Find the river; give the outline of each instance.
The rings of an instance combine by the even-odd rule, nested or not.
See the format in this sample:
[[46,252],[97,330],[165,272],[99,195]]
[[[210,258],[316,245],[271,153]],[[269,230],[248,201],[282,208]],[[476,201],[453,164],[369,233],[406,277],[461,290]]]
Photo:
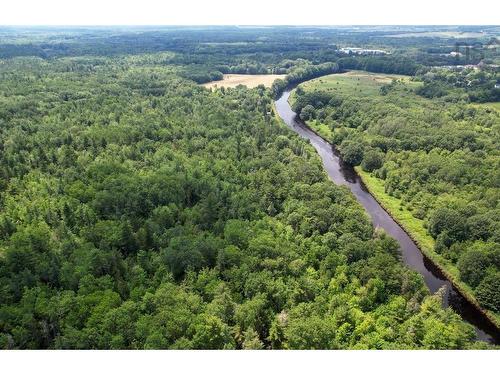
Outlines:
[[498,344],[500,343],[500,334],[496,328],[478,309],[462,296],[434,265],[420,251],[415,243],[407,234],[380,205],[368,191],[352,167],[345,165],[333,148],[331,144],[312,131],[296,114],[291,108],[288,102],[292,87],[284,92],[275,102],[276,109],[278,114],[288,126],[302,137],[309,140],[317,151],[322,160],[325,169],[329,177],[335,184],[347,186],[356,198],[369,214],[375,227],[383,228],[387,233],[398,241],[401,249],[403,262],[409,267],[422,275],[431,293],[436,293],[442,286],[446,289],[443,301],[445,307],[449,306],[465,320],[475,327],[478,340],[487,341]]

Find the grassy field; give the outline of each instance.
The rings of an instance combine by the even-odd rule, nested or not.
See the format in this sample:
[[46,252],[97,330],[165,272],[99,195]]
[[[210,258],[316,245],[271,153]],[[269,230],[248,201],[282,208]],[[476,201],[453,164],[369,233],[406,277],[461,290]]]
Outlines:
[[308,81],[299,85],[306,91],[322,91],[338,93],[340,95],[370,96],[378,94],[381,86],[389,84],[394,80],[399,80],[411,87],[418,87],[421,83],[411,81],[410,77],[401,75],[371,73],[359,71],[351,71],[341,74],[333,74]]
[[243,85],[249,88],[254,88],[261,84],[269,88],[276,79],[281,79],[285,77],[285,75],[277,75],[271,74],[259,75],[237,74],[225,74],[223,80],[218,81],[214,81],[203,84],[203,86],[208,88],[221,87],[235,87],[239,85]]
[[[307,92],[316,91],[329,92],[341,96],[348,96],[367,97],[376,95],[380,95],[380,87],[386,84],[390,84],[394,79],[402,82],[407,86],[411,88],[418,87],[421,83],[411,81],[410,77],[402,75],[373,73],[353,70],[345,73],[328,75],[305,82],[299,85],[303,89]],[[333,131],[326,125],[316,120],[308,121],[308,125],[320,135],[327,140],[331,140],[333,136]],[[293,106],[296,96],[295,91],[291,95],[289,101]]]
[[386,35],[386,37],[397,38],[422,37],[448,38],[478,38],[487,36],[487,34],[480,32],[471,32],[449,31],[429,31],[427,32],[420,32],[406,33],[390,35]]
[[315,131],[322,137],[328,141],[330,141],[332,138],[334,134],[332,130],[332,129],[325,124],[321,123],[322,122],[316,120],[312,120],[307,122],[309,127],[313,129]]
[[472,104],[470,105],[486,108],[492,108],[500,112],[500,102],[491,102],[487,103],[478,103]]

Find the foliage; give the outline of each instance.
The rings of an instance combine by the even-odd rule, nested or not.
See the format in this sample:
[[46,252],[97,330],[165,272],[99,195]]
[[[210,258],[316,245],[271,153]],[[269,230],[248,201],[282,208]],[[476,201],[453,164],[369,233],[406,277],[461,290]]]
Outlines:
[[486,276],[476,289],[478,298],[481,304],[490,309],[496,312],[500,312],[500,275],[492,273]]
[[434,69],[428,72],[421,77],[424,84],[421,88],[417,90],[418,94],[428,98],[442,97],[447,96],[452,101],[454,97],[461,96],[465,96],[469,101],[482,103],[487,102],[500,102],[500,89],[497,84],[500,80],[500,71],[496,68],[490,68],[486,66],[482,69],[467,68],[465,69]]
[[361,165],[364,171],[371,172],[382,167],[383,163],[384,163],[383,158],[383,154],[380,152],[376,150],[369,150],[364,153],[363,159]]
[[342,159],[347,163],[353,166],[359,165],[363,159],[364,149],[362,145],[356,142],[349,140],[345,140],[340,144],[339,148]]
[[[429,296],[422,277],[402,265],[395,240],[374,231],[368,217],[346,188],[328,182],[315,151],[271,115],[274,92],[263,87],[207,90],[192,82],[216,78],[222,73],[236,70],[290,73],[290,83],[337,70],[334,52],[324,48],[329,31],[319,31],[320,41],[302,41],[303,30],[297,34],[285,28],[271,31],[220,30],[206,31],[172,29],[155,36],[152,31],[66,35],[64,30],[24,45],[12,31],[3,31],[0,66],[0,206],[0,344],[3,348],[100,349],[147,349],[376,348],[467,348],[473,345],[473,330],[451,310],[440,307],[439,296]],[[477,238],[487,242],[496,236],[495,217],[479,209],[467,225]],[[269,43],[232,44],[257,37],[271,37]],[[495,301],[494,292],[480,283],[484,301]],[[494,200],[494,193],[485,189],[482,200]],[[480,115],[481,123],[492,124],[488,115]],[[390,156],[384,167],[395,161]],[[464,141],[475,144],[468,136]]]

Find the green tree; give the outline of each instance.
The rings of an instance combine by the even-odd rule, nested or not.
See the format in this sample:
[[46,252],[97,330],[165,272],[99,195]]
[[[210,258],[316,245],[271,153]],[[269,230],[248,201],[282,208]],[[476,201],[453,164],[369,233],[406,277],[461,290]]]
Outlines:
[[253,328],[249,328],[248,330],[244,332],[244,340],[242,345],[243,349],[248,350],[256,350],[263,349],[265,345],[261,342],[257,333]]
[[476,289],[477,296],[479,301],[483,306],[496,312],[500,312],[500,273],[492,273],[486,276],[481,282]]
[[304,121],[308,121],[314,118],[315,116],[315,109],[312,105],[308,104],[300,111],[300,118]]
[[432,212],[429,222],[429,231],[435,238],[445,231],[450,239],[456,241],[461,241],[467,237],[466,218],[462,215],[458,211],[446,208],[439,208]]
[[357,166],[362,162],[364,153],[364,147],[360,144],[358,142],[349,140],[344,140],[341,144],[339,148],[343,161],[353,166]]
[[370,150],[366,152],[365,151],[361,165],[363,169],[364,170],[368,172],[381,168],[383,164],[383,157],[380,152],[379,152],[375,150]]
[[471,249],[462,255],[459,260],[457,265],[460,272],[460,278],[466,282],[470,285],[474,287],[478,286],[481,282],[485,275],[485,271],[491,265],[490,257],[485,251],[478,249]]
[[231,349],[235,347],[235,344],[229,327],[216,316],[203,315],[198,319],[199,321],[194,325],[194,329],[195,332],[192,340],[193,348],[196,349]]

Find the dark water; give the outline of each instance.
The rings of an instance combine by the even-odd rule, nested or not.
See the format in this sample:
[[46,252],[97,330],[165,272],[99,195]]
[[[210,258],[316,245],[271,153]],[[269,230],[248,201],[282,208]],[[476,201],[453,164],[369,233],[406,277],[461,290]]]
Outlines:
[[444,306],[449,306],[475,327],[478,339],[498,344],[500,343],[500,334],[494,325],[489,322],[477,309],[464,298],[442,274],[420,251],[414,242],[407,234],[390,216],[379,204],[367,190],[357,174],[352,167],[345,165],[333,149],[331,145],[307,127],[291,108],[288,102],[291,89],[285,92],[275,103],[278,114],[284,120],[287,125],[302,137],[309,140],[317,151],[323,161],[323,165],[330,178],[335,184],[347,186],[371,217],[374,226],[382,228],[391,236],[399,242],[403,261],[407,266],[423,275],[426,284],[432,293],[437,291],[444,286],[446,290],[443,301]]

